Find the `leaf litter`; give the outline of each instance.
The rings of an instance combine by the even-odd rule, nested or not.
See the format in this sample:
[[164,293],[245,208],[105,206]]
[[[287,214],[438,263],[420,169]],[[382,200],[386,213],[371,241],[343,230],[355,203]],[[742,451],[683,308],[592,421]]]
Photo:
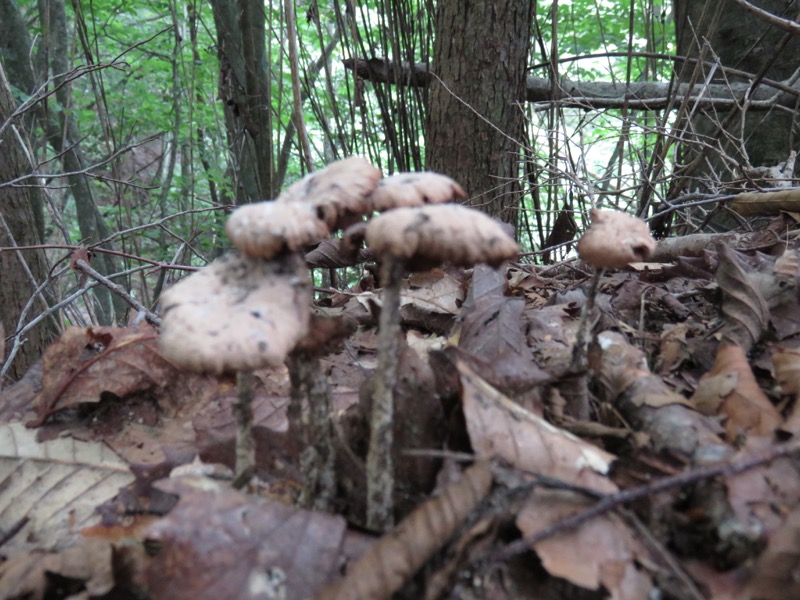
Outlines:
[[[781,598],[797,596],[800,480],[797,451],[800,357],[797,252],[779,236],[760,237],[756,248],[740,237],[716,246],[663,243],[645,266],[608,272],[600,276],[586,373],[570,370],[581,312],[587,298],[589,270],[568,264],[545,268],[512,263],[498,270],[442,268],[412,275],[401,290],[403,331],[395,395],[396,528],[386,533],[365,531],[365,463],[381,289],[365,279],[356,288],[317,302],[316,312],[352,316],[360,326],[320,361],[331,390],[337,485],[331,513],[299,508],[302,448],[288,427],[289,377],[284,366],[256,371],[254,405],[257,473],[243,490],[233,488],[236,386],[232,376],[185,374],[164,358],[150,326],[71,328],[51,346],[39,367],[0,394],[0,597],[304,598],[598,598]],[[568,400],[579,377],[586,377],[591,418],[572,418]]]

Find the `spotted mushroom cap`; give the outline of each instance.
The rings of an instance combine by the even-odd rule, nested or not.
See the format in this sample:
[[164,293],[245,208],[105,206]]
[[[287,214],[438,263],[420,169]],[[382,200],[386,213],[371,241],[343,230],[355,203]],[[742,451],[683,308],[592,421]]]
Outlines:
[[160,343],[164,356],[177,366],[193,371],[217,374],[279,366],[308,330],[311,293],[306,270],[301,258],[295,255],[288,255],[269,261],[229,253],[172,286],[162,296],[162,324]]
[[311,207],[320,219],[324,221],[331,231],[344,227],[356,219],[371,212],[370,195],[382,177],[382,172],[363,157],[355,156],[334,162],[325,168],[311,173],[285,190],[277,199],[278,204],[299,204]]
[[413,208],[400,208],[389,211],[372,219],[368,225],[365,236],[368,247],[378,256],[387,255],[403,260],[410,271],[425,269],[444,263],[449,263],[460,266],[472,266],[479,263],[487,263],[495,267],[504,261],[515,257],[518,252],[518,245],[506,232],[500,223],[478,210],[455,204],[442,204]]
[[467,195],[458,183],[449,177],[433,172],[411,172],[395,174],[379,181],[371,197],[372,209],[380,212],[401,207],[413,207],[450,202],[462,202],[467,199]]
[[271,258],[286,250],[297,251],[308,245],[318,242],[329,235],[329,230],[326,224],[318,218],[312,207],[301,204],[280,204],[276,202],[268,201],[241,206],[230,216],[226,224],[226,233],[236,248],[248,256],[264,258]]
[[623,268],[631,263],[647,260],[655,251],[656,243],[650,234],[648,226],[643,220],[619,211],[609,210],[599,210],[593,208],[590,213],[591,219],[591,226],[578,242],[577,246],[579,257],[586,263],[596,268]]

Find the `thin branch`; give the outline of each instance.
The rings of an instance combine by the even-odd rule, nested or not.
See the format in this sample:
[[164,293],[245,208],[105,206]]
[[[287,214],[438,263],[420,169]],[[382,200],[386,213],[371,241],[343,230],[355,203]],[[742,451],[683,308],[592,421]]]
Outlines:
[[519,540],[515,541],[490,557],[489,562],[496,563],[502,562],[527,551],[534,545],[565,531],[569,531],[595,518],[640,499],[716,477],[729,477],[770,463],[778,459],[792,456],[800,452],[800,440],[795,440],[789,443],[771,448],[762,452],[755,453],[742,459],[696,469],[673,476],[660,479],[652,483],[627,489],[614,494],[600,495],[597,503],[586,509],[574,514]]
[[101,283],[107,288],[121,298],[141,314],[144,314],[146,320],[151,324],[157,327],[161,326],[161,320],[159,316],[152,312],[131,295],[121,286],[115,283],[95,270],[84,259],[78,259],[74,264],[77,269]]

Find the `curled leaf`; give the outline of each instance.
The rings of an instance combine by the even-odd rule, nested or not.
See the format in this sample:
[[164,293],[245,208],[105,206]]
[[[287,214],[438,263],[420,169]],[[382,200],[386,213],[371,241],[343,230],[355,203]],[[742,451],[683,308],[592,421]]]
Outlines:
[[486,495],[491,487],[492,477],[489,467],[483,463],[477,463],[464,472],[460,479],[447,487],[441,495],[424,503],[399,524],[397,528],[383,537],[357,561],[348,567],[347,575],[330,586],[317,596],[315,600],[368,600],[388,598],[395,592],[452,536],[456,529]]
[[743,349],[738,346],[724,344],[719,347],[714,367],[701,380],[692,401],[697,408],[709,414],[726,415],[726,432],[728,440],[733,441],[743,432],[759,435],[771,435],[783,420],[777,410],[762,391],[755,379]]
[[725,323],[723,339],[730,344],[740,346],[746,353],[760,339],[767,326],[769,318],[769,310],[766,302],[758,288],[748,275],[734,253],[727,245],[718,245],[719,264],[716,274],[716,280],[723,294],[722,312]]

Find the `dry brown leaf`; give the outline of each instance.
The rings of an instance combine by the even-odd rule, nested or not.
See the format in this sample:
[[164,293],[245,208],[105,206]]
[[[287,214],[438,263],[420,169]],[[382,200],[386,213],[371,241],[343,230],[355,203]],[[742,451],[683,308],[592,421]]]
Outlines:
[[412,303],[420,310],[438,314],[453,315],[459,314],[465,295],[464,285],[462,281],[442,269],[433,269],[425,272],[412,274],[401,290],[401,305]]
[[109,393],[120,398],[136,393],[144,392],[164,384],[174,377],[174,369],[162,356],[158,346],[156,332],[149,327],[135,328],[96,327],[87,329],[79,328],[70,328],[45,351],[41,393],[36,398],[37,425],[42,424],[53,412],[84,403],[100,402],[102,393]]
[[796,435],[800,433],[800,403],[797,396],[800,391],[800,349],[777,347],[772,356],[774,374],[783,394],[790,394],[795,396],[795,401],[789,414],[782,428]]
[[577,246],[579,257],[586,263],[596,268],[622,268],[631,263],[645,261],[653,254],[656,244],[649,231],[647,224],[642,220],[622,212],[609,210],[600,210],[592,208],[591,213],[591,227],[580,239]]
[[[59,552],[45,553],[16,554],[0,564],[0,599],[25,598],[29,600],[42,600],[53,596],[52,590],[57,587],[54,577],[75,581],[92,598],[104,596],[114,587],[114,581],[111,544],[102,540],[80,540],[77,544]],[[49,589],[50,595],[46,593]]]
[[[636,600],[647,597],[653,587],[649,576],[637,569],[636,560],[644,553],[624,523],[615,515],[603,515],[568,531],[535,544],[534,548],[548,572],[552,575],[563,578],[583,588],[597,590],[602,586],[611,594],[611,598]],[[529,536],[571,515],[587,508],[591,502],[570,492],[549,490],[535,492],[517,516],[517,525],[524,536]]]
[[718,424],[690,407],[684,398],[670,389],[661,377],[655,376],[647,370],[647,363],[643,352],[629,344],[624,335],[611,331],[603,331],[596,336],[596,343],[590,348],[590,365],[602,396],[614,405],[635,430],[649,436],[656,451],[667,450],[691,455],[706,445],[718,446],[721,442]]
[[757,560],[752,571],[753,576],[748,585],[746,597],[762,600],[785,600],[791,598],[800,598],[800,581],[797,576],[800,566],[800,507],[795,507],[785,520],[782,526],[770,537],[767,547]]
[[657,371],[662,376],[679,369],[691,356],[686,343],[687,334],[691,331],[690,325],[686,323],[681,323],[677,324],[669,324],[665,325],[665,329],[661,336],[658,356],[657,361]]
[[590,361],[596,363],[599,354],[601,363],[592,365],[599,379],[612,398],[625,394],[636,384],[635,393],[630,394],[629,401],[638,407],[646,406],[656,408],[672,405],[690,405],[684,398],[666,386],[661,378],[654,375],[649,371],[646,358],[641,350],[630,345],[622,334],[614,332],[603,332],[597,336],[597,346],[591,354]]
[[[617,492],[616,486],[605,476],[613,456],[559,428],[512,402],[476,375],[464,360],[457,359],[456,363],[461,379],[463,409],[472,446],[477,455],[485,459],[501,458],[522,471],[544,475],[606,493]],[[536,545],[535,549],[548,572],[591,590],[605,584],[614,597],[634,599],[644,597],[651,586],[647,576],[637,571],[633,560],[633,543],[627,529],[612,517],[606,517]],[[587,506],[586,501],[571,493],[555,492],[536,492],[518,516],[517,525],[526,537]],[[598,546],[598,537],[602,533],[600,540],[616,540],[610,549],[603,543]]]
[[700,410],[705,409],[712,413],[727,416],[725,427],[728,440],[733,441],[742,433],[761,435],[771,435],[782,422],[780,414],[763,392],[755,379],[743,349],[737,345],[721,344],[718,349],[715,363],[712,369],[702,377],[691,402]]
[[217,600],[221,598],[310,598],[338,570],[346,525],[341,517],[300,510],[280,503],[256,501],[212,480],[195,478],[182,478],[160,482],[157,487],[181,497],[169,515],[150,525],[146,535],[161,543],[160,551],[151,561],[146,574],[149,590],[153,597],[175,600]]
[[548,476],[605,493],[616,491],[616,487],[606,476],[614,456],[590,444],[555,426],[511,401],[483,380],[463,361],[457,359],[456,363],[461,379],[463,409],[471,442],[476,454],[484,459],[501,458],[521,470]]
[[115,496],[121,488],[134,480],[127,466],[103,443],[78,441],[71,438],[59,438],[42,443],[36,442],[36,432],[19,423],[0,424],[0,481],[4,482],[0,489],[0,535],[26,518],[26,523],[4,547],[17,549],[34,548],[50,549],[70,543],[82,528],[95,524],[100,518],[95,512],[96,507]]
[[725,323],[723,338],[730,344],[741,346],[745,352],[749,352],[753,345],[760,339],[768,324],[769,318],[769,310],[766,302],[760,291],[749,276],[733,251],[725,244],[718,244],[719,265],[716,274],[716,280],[722,292],[722,312]]
[[348,567],[346,576],[330,586],[317,596],[314,600],[378,600],[390,598],[393,593],[399,590],[434,553],[449,540],[457,528],[489,491],[492,481],[491,471],[485,463],[478,463],[466,470],[458,481],[446,487],[441,495],[423,503],[391,532],[385,535],[357,561]]

